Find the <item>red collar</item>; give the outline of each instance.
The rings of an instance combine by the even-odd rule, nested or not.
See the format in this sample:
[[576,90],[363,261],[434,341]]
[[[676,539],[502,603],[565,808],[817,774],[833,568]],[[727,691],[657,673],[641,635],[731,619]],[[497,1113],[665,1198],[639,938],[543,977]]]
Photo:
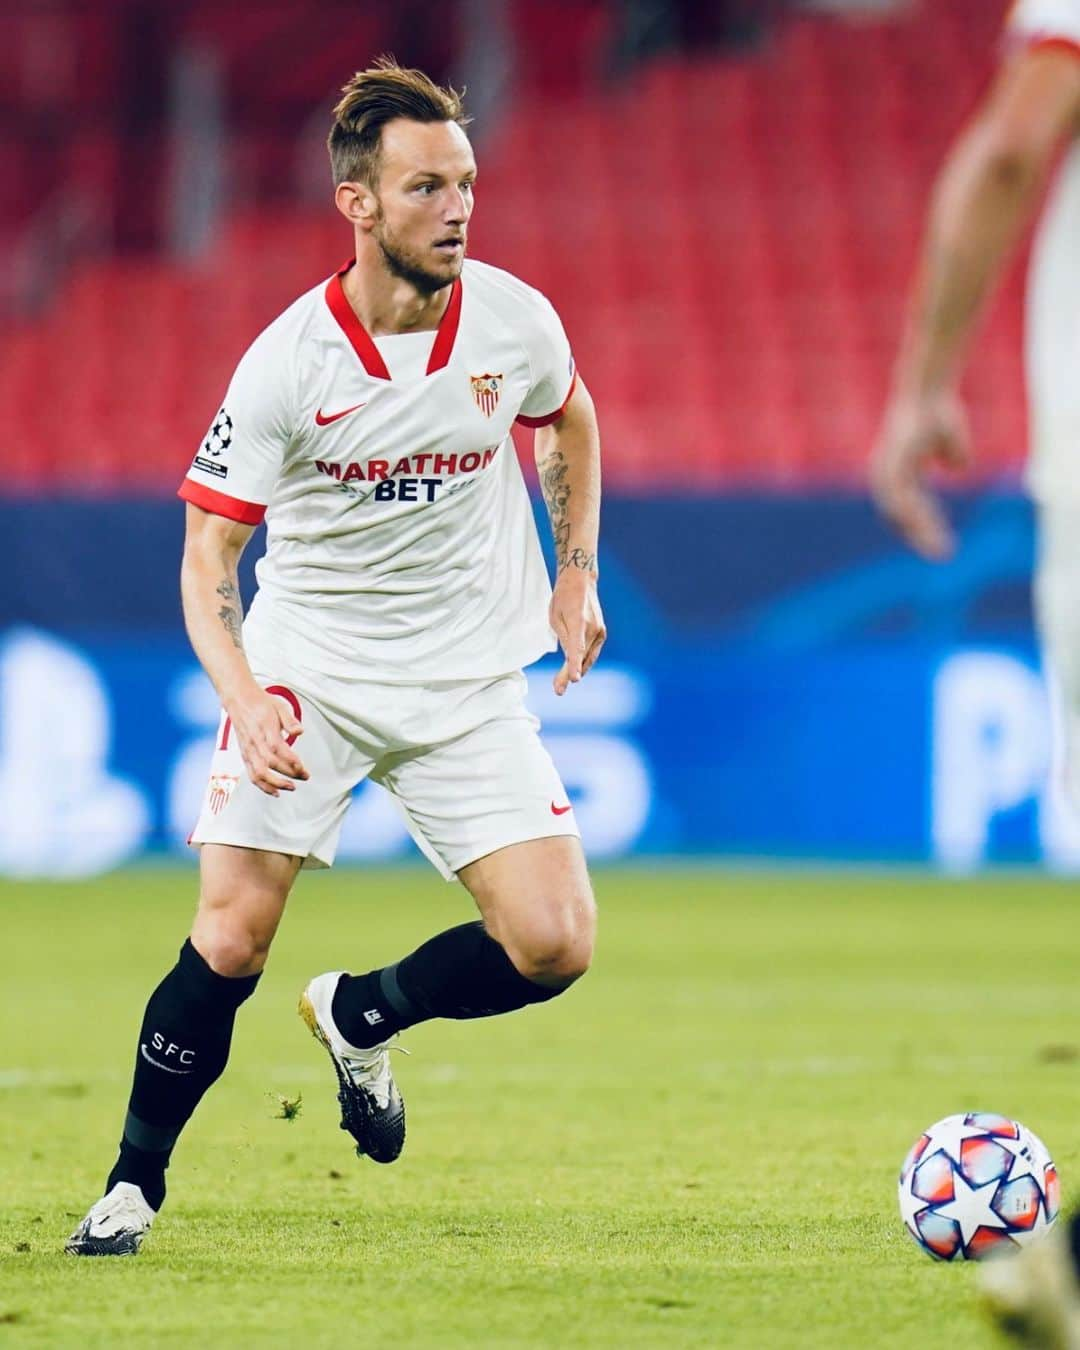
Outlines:
[[[325,293],[327,305],[368,373],[372,377],[390,380],[391,376],[375,343],[354,312],[344,292],[341,279],[354,264],[356,259],[350,259],[328,282]],[[448,364],[455,342],[460,320],[462,293],[462,284],[459,277],[453,282],[449,301],[436,331],[425,374],[430,374],[442,369]]]

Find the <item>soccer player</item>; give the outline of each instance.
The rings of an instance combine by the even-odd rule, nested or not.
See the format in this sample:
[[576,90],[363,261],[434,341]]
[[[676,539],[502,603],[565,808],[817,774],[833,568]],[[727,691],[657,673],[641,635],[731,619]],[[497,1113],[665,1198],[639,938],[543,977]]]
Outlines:
[[[933,193],[922,260],[890,400],[873,458],[872,486],[881,509],[920,553],[934,560],[950,556],[954,541],[939,505],[923,479],[929,465],[964,467],[972,457],[965,417],[956,391],[965,351],[979,312],[1011,251],[1035,213],[1061,150],[1066,153],[1038,232],[1028,286],[1026,350],[1032,452],[1026,480],[1037,506],[1041,548],[1034,596],[1041,639],[1059,685],[1063,708],[1065,782],[1072,802],[1080,807],[1080,0],[1019,0],[1008,15],[1003,67],[948,156]],[[1047,1243],[990,1272],[994,1304],[1008,1328],[1038,1344],[1080,1347],[1080,1307],[1075,1274],[1080,1232],[1075,1221],[1061,1229],[1059,1244]]]
[[923,477],[930,466],[964,467],[971,461],[970,440],[957,387],[970,337],[981,308],[1040,201],[1061,148],[1067,152],[1036,241],[1028,287],[1026,358],[1031,415],[1028,484],[1037,505],[1042,546],[1035,591],[1040,634],[1066,697],[1071,793],[1080,803],[1080,608],[1074,599],[1080,575],[1080,257],[1080,0],[1019,0],[1009,15],[1002,68],[949,154],[932,195],[923,251],[904,339],[872,463],[871,486],[879,506],[918,552],[935,561],[951,556],[954,542],[944,515]]
[[[333,1062],[343,1122],[361,1155],[389,1164],[403,1149],[406,1114],[388,1062],[398,1032],[429,1019],[489,1017],[553,999],[585,972],[591,959],[596,913],[572,807],[525,703],[523,667],[561,643],[565,659],[553,683],[560,696],[594,665],[606,635],[597,595],[599,444],[595,413],[555,311],[543,296],[507,272],[465,258],[477,173],[459,95],[384,58],[346,84],[328,136],[336,205],[353,230],[354,258],[290,306],[250,346],[179,492],[188,504],[181,590],[189,639],[222,700],[223,715],[203,809],[191,839],[201,849],[199,907],[177,963],[149,998],[138,1039],[134,1078],[117,1163],[66,1250],[79,1255],[134,1254],[165,1199],[165,1172],[180,1131],[226,1064],[236,1011],[254,991],[298,869],[330,866],[352,789],[367,776],[392,792],[420,848],[446,878],[463,882],[482,916],[441,933],[385,969],[318,974],[301,994],[300,1013]],[[557,576],[551,590],[510,433],[515,420],[535,430],[536,459],[554,536]],[[268,539],[252,607],[242,622],[237,559],[265,514]]]

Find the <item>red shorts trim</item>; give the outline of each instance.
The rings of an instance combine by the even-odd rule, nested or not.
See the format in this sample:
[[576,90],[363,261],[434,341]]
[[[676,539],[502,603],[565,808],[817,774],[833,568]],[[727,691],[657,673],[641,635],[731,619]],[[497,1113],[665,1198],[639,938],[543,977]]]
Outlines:
[[177,494],[181,499],[188,501],[211,513],[248,525],[257,525],[262,522],[266,509],[265,505],[245,501],[217,491],[186,477],[180,487]]

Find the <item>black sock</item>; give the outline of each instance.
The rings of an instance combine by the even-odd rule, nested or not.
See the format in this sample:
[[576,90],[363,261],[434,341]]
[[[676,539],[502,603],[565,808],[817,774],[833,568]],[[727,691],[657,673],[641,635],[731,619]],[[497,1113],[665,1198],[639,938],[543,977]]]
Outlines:
[[227,1062],[236,1010],[254,991],[260,975],[232,978],[215,973],[188,939],[181,949],[177,964],[160,983],[147,1004],[138,1042],[134,1080],[118,1159],[106,1183],[106,1192],[121,1180],[139,1185],[150,1206],[158,1210],[165,1197],[164,1174],[177,1138],[205,1092],[222,1073]]
[[481,921],[458,926],[435,936],[397,964],[357,976],[343,975],[331,1002],[334,1021],[347,1042],[359,1048],[370,1046],[409,1026],[437,1017],[459,1020],[497,1015],[549,1000],[563,990],[530,981],[518,972],[501,945],[487,933]]

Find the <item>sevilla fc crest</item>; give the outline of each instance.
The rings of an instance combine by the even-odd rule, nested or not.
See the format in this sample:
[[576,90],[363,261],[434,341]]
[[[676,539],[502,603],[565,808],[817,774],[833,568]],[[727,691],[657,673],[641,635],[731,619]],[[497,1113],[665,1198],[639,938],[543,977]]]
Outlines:
[[238,776],[223,774],[215,774],[210,777],[208,789],[208,805],[212,814],[217,815],[222,811],[229,801],[238,781]]
[[503,374],[484,374],[479,376],[470,376],[470,382],[474,400],[485,416],[491,417],[497,406],[501,392]]

